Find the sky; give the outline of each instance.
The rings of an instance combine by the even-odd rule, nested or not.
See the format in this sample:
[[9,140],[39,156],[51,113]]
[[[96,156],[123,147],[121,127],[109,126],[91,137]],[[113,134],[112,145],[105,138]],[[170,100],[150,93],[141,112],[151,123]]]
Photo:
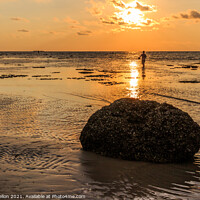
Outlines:
[[0,23],[1,27],[0,36],[0,51],[30,51],[34,50],[55,51],[139,51],[143,50],[150,51],[157,51],[161,50],[172,51],[191,51],[200,50],[200,0],[112,0],[0,0]]

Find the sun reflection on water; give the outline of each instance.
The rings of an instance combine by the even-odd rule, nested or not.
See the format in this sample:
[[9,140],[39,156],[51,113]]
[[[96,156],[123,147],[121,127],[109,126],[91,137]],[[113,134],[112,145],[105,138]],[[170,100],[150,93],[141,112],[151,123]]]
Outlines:
[[129,95],[132,98],[139,98],[139,89],[138,91],[139,78],[138,80],[139,72],[137,67],[137,63],[135,62],[131,62],[130,65],[131,72],[130,75],[130,87],[128,88],[130,92]]

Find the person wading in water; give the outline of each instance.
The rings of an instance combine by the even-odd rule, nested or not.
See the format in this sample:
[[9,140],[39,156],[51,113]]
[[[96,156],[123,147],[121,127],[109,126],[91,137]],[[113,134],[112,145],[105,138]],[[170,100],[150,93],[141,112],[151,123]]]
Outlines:
[[145,61],[147,57],[145,53],[145,51],[142,51],[144,52],[140,55],[139,60],[142,56],[142,60],[143,68],[145,67]]

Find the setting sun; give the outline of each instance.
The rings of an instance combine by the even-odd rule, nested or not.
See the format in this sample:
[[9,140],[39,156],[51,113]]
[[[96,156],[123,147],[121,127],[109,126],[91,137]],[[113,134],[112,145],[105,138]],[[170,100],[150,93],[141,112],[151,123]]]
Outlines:
[[127,3],[125,8],[121,8],[121,11],[115,14],[125,22],[123,23],[126,23],[130,25],[134,24],[137,25],[141,25],[145,22],[144,15],[139,9],[136,9],[137,4],[136,4],[135,0],[134,2],[132,2],[128,4]]
[[143,17],[142,12],[133,8],[130,8],[130,9],[122,11],[123,12],[118,13],[118,17],[122,18],[124,22],[129,24],[142,25],[140,24],[144,21]]
[[112,20],[103,20],[104,23],[113,24],[117,24],[123,28],[121,29],[140,29],[147,26],[151,27],[159,23],[155,21],[155,20],[147,18],[145,15],[145,12],[153,12],[157,11],[152,6],[142,5],[144,4],[137,2],[139,1],[133,1],[129,3],[125,3],[121,1],[121,3],[120,4],[114,1],[115,2],[114,5],[116,9],[116,12],[109,18]]

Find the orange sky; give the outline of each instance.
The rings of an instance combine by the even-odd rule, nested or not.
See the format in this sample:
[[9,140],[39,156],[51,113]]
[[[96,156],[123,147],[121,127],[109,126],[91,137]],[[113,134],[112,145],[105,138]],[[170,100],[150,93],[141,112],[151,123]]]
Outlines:
[[168,0],[126,0],[122,1],[118,0],[0,0],[0,21],[1,25],[0,40],[0,51],[11,50],[35,50],[86,51],[123,50],[127,51],[150,50],[200,50],[200,0],[178,0],[174,1]]

